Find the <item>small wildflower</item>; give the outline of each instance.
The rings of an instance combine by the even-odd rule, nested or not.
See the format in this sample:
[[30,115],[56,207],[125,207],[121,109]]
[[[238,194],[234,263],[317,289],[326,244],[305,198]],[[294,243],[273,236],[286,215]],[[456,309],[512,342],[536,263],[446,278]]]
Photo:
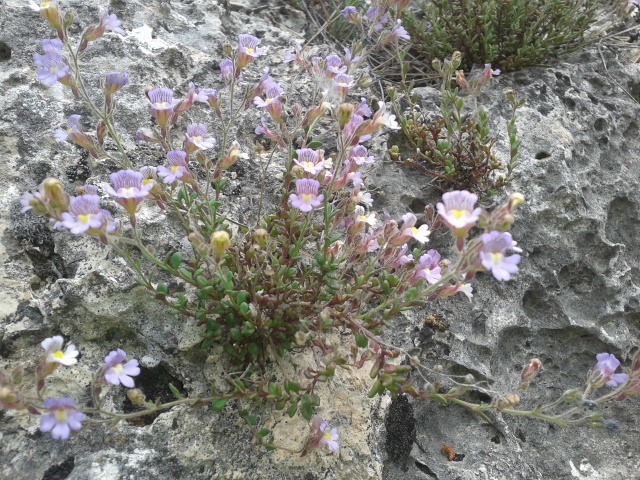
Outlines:
[[324,198],[322,194],[318,195],[318,190],[320,185],[318,181],[311,179],[300,179],[296,181],[296,193],[290,194],[289,201],[294,208],[296,208],[305,213],[309,212],[314,208],[320,206]]
[[115,14],[110,14],[106,8],[103,8],[100,22],[100,26],[107,32],[111,31],[119,35],[126,35],[126,33],[121,27],[122,23]]
[[377,222],[376,217],[376,213],[374,212],[366,214],[363,206],[357,205],[355,209],[354,215],[356,224],[359,223],[365,223],[370,226],[375,226]]
[[151,110],[151,114],[156,120],[158,124],[161,128],[165,128],[170,118],[173,114],[174,108],[180,103],[179,100],[173,98],[173,91],[170,89],[161,87],[150,90],[147,95]]
[[523,370],[521,374],[521,378],[519,388],[526,389],[539,372],[542,366],[542,362],[537,358],[533,358],[529,363]]
[[355,199],[356,203],[360,203],[370,207],[373,205],[373,200],[370,193],[366,192],[358,191],[356,195],[355,194]]
[[626,373],[614,373],[620,365],[620,361],[612,354],[606,353],[600,353],[596,355],[597,362],[590,375],[590,381],[597,389],[604,385],[611,387],[616,387],[627,382],[629,377]]
[[234,77],[233,64],[232,60],[228,58],[225,58],[219,62],[220,73],[220,77],[221,81],[227,84],[231,83]]
[[344,19],[348,20],[352,22],[353,22],[354,19],[358,17],[356,7],[352,6],[348,6],[341,10],[340,12]]
[[469,230],[475,225],[482,211],[480,208],[473,209],[478,197],[474,194],[464,190],[462,191],[454,191],[445,193],[442,198],[442,202],[437,204],[437,211],[447,225],[452,231],[453,235],[457,238],[464,238]]
[[253,100],[254,104],[259,108],[265,108],[274,103],[279,101],[279,97],[285,92],[278,84],[274,82],[270,82],[265,90],[267,98],[263,99],[259,96],[255,96]]
[[135,214],[138,205],[148,196],[153,184],[143,184],[143,174],[132,170],[120,170],[109,175],[113,186],[104,183],[103,187],[108,194],[115,198],[116,202],[124,207],[131,217]]
[[106,75],[105,80],[105,84],[104,89],[105,95],[109,96],[114,94],[128,83],[128,74],[124,71],[119,72],[113,72]]
[[416,267],[416,271],[413,278],[415,282],[419,279],[423,279],[432,285],[438,282],[442,277],[441,272],[441,268],[438,264],[441,258],[439,253],[436,250],[432,249],[425,254],[421,256]]
[[354,161],[357,165],[361,166],[366,164],[367,165],[373,164],[375,160],[373,156],[368,156],[368,151],[365,146],[360,145],[356,145],[349,153],[349,158]]
[[96,159],[98,155],[93,141],[87,134],[83,132],[80,120],[82,116],[75,114],[77,115],[70,115],[67,121],[67,130],[59,129],[54,132],[54,136],[57,142],[69,141],[89,151]]
[[171,184],[178,179],[182,179],[184,177],[186,179],[190,178],[190,175],[186,158],[186,152],[182,151],[174,151],[176,150],[167,152],[167,157],[169,168],[161,165],[157,169],[158,176],[162,178],[165,184]]
[[491,272],[496,279],[500,281],[507,281],[512,277],[510,276],[519,272],[517,265],[522,257],[518,254],[507,256],[504,255],[507,250],[513,249],[514,243],[510,233],[506,232],[502,233],[497,231],[493,231],[489,233],[483,234],[481,238],[483,245],[479,254],[481,262],[484,268]]
[[324,161],[317,151],[309,148],[296,149],[297,157],[294,162],[302,168],[306,172],[312,175],[316,175],[325,169]]
[[339,438],[337,428],[330,428],[327,422],[317,415],[312,418],[310,425],[309,423],[310,433],[302,453],[303,457],[310,450],[316,449],[321,445],[326,445],[331,452],[335,452],[339,450],[338,442]]
[[73,234],[81,234],[87,232],[91,234],[99,234],[98,230],[103,226],[103,213],[99,207],[100,197],[97,195],[82,195],[75,197],[70,197],[70,204],[69,211],[62,214],[60,224],[67,229]]
[[64,45],[62,41],[56,38],[51,39],[45,39],[41,41],[41,46],[45,54],[49,53],[61,55],[62,53],[63,45]]
[[429,240],[430,231],[428,225],[424,224],[417,228],[415,226],[417,219],[415,215],[409,212],[402,216],[403,222],[402,228],[396,236],[390,240],[390,245],[400,245],[412,238],[423,244],[428,242]]
[[342,97],[345,97],[349,91],[349,89],[353,87],[352,77],[345,73],[340,73],[335,76],[333,80],[333,84],[338,91]]
[[343,73],[347,71],[347,67],[342,65],[342,60],[337,54],[331,54],[326,57],[325,62],[325,71],[332,77],[339,74]]
[[402,39],[408,41],[410,40],[410,36],[406,30],[402,25],[401,19],[397,19],[396,24],[388,34],[384,37],[383,43],[389,43],[397,41],[398,39]]
[[237,67],[242,70],[247,65],[254,59],[266,54],[266,49],[258,46],[260,40],[256,37],[246,34],[240,34],[238,37],[238,45],[236,57]]
[[45,399],[44,406],[50,413],[41,416],[40,423],[40,429],[43,433],[51,431],[51,435],[54,440],[64,440],[68,439],[72,430],[75,431],[80,430],[84,415],[76,409],[73,399],[65,397],[58,399]]
[[128,388],[134,388],[134,382],[131,377],[140,375],[140,368],[137,360],[133,359],[124,364],[127,354],[121,349],[117,349],[116,351],[111,351],[104,359],[105,363],[102,369],[104,380],[113,385],[122,385]]
[[196,123],[188,126],[185,136],[186,138],[185,149],[189,154],[199,149],[202,150],[206,150],[214,147],[216,143],[215,139],[211,137],[207,138],[207,127],[203,124]]
[[34,61],[39,68],[36,71],[36,79],[45,85],[45,86],[50,87],[68,75],[70,71],[70,67],[66,63],[63,57],[57,53],[46,53],[44,56],[36,53],[34,56]]
[[222,258],[224,254],[228,249],[231,243],[229,234],[224,230],[219,230],[211,234],[210,241],[210,247],[215,257],[218,261]]
[[41,341],[41,346],[45,351],[45,363],[55,363],[70,366],[77,363],[77,357],[79,353],[74,344],[68,344],[64,352],[62,350],[64,343],[63,337],[59,336],[55,336]]
[[320,441],[320,445],[326,445],[330,452],[337,452],[339,449],[338,439],[339,441],[339,435],[336,427],[334,427],[329,430],[329,426],[327,422],[322,422],[319,428],[322,433],[322,437]]

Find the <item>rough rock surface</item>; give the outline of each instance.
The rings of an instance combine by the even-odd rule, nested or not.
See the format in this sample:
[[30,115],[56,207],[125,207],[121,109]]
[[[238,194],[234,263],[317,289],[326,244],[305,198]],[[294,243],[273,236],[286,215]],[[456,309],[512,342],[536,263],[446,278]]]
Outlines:
[[[505,285],[481,275],[472,304],[465,299],[439,303],[432,308],[452,325],[447,333],[433,332],[423,323],[424,310],[397,319],[389,340],[406,348],[418,347],[422,360],[488,379],[496,389],[509,389],[530,357],[541,357],[546,369],[524,399],[530,406],[581,384],[597,353],[607,350],[624,360],[640,339],[640,296],[636,278],[640,269],[639,182],[640,65],[624,65],[607,56],[609,72],[636,100],[630,99],[604,71],[598,51],[592,49],[546,68],[534,68],[500,77],[480,99],[502,132],[509,113],[502,92],[510,87],[530,102],[517,118],[522,141],[521,160],[512,189],[528,197],[512,233],[524,250],[520,276]],[[0,478],[25,479],[243,479],[559,479],[633,478],[640,470],[637,399],[606,411],[621,424],[617,435],[587,429],[560,431],[540,422],[505,418],[500,429],[480,423],[465,411],[424,403],[366,399],[367,375],[341,376],[326,387],[321,414],[339,426],[342,446],[339,455],[268,453],[250,445],[250,436],[231,406],[219,415],[200,409],[176,408],[144,423],[86,429],[67,443],[55,443],[38,431],[36,419],[0,412]],[[45,89],[35,80],[32,54],[39,50],[38,39],[50,36],[49,28],[19,0],[5,0],[0,6],[0,41],[12,53],[0,55],[0,163],[5,174],[0,179],[0,368],[26,359],[34,364],[42,338],[58,333],[73,340],[83,354],[78,366],[55,374],[54,390],[85,395],[91,372],[109,349],[122,348],[139,358],[144,368],[140,380],[148,397],[169,400],[166,385],[172,383],[187,395],[203,393],[215,377],[216,357],[198,351],[199,329],[169,313],[136,288],[131,274],[107,250],[87,239],[49,231],[40,220],[19,213],[18,197],[48,176],[57,176],[72,186],[104,179],[113,166],[94,164],[70,144],[56,144],[51,133],[71,113],[85,114],[62,88]],[[171,86],[184,95],[189,82],[210,86],[224,41],[244,32],[258,35],[271,50],[263,64],[277,68],[283,51],[312,31],[302,12],[279,0],[151,2],[113,0],[107,4],[130,33],[125,39],[110,34],[92,47],[90,57],[98,66],[89,82],[97,86],[100,72],[125,69],[131,73],[118,116],[137,166],[160,161],[155,152],[134,143],[132,134],[149,120],[141,92],[148,85]],[[369,179],[379,206],[396,215],[438,199],[420,174],[383,163]],[[238,176],[228,194],[240,213],[255,204],[255,191],[245,185],[259,171],[254,160],[239,164]],[[293,449],[303,441],[305,422],[266,412],[260,419]],[[151,238],[164,238],[166,248],[180,248],[181,241],[152,209],[142,212]],[[98,14],[92,2],[73,1],[78,21],[87,26]],[[439,449],[447,443],[466,456],[461,462],[447,462]],[[421,91],[426,105],[438,101],[435,90]],[[109,399],[117,409],[125,403],[121,391]],[[385,137],[374,141],[379,158],[383,157]],[[240,144],[250,146],[255,139],[249,134]]]

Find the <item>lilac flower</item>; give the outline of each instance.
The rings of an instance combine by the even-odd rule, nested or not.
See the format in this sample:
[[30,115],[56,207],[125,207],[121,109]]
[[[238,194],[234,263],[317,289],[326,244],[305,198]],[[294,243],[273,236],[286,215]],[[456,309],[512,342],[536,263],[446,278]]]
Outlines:
[[512,255],[508,257],[504,255],[506,251],[513,248],[513,240],[509,232],[502,233],[497,231],[492,232],[483,234],[481,238],[483,244],[479,254],[480,260],[483,266],[492,273],[495,278],[500,281],[506,281],[510,280],[512,274],[516,274],[519,271],[517,265],[520,262],[521,256],[517,254]]
[[98,195],[88,195],[82,195],[75,197],[70,197],[70,203],[69,212],[64,212],[61,217],[61,225],[69,230],[73,234],[79,234],[87,232],[91,234],[98,234],[97,230],[101,228],[103,224],[103,213],[99,207],[100,198]]
[[484,79],[489,79],[493,76],[499,76],[502,70],[498,69],[492,69],[490,63],[486,63],[488,64],[484,64],[483,75]]
[[372,111],[370,107],[368,106],[366,98],[362,97],[360,103],[354,113],[358,115],[360,115],[364,117],[369,117],[372,115]]
[[153,89],[147,93],[152,115],[160,126],[161,128],[165,128],[169,119],[173,114],[173,109],[181,102],[173,98],[173,93],[171,89],[161,87]]
[[45,409],[49,410],[49,413],[41,416],[40,423],[40,429],[43,433],[51,431],[51,435],[54,440],[64,440],[68,439],[72,430],[75,431],[80,430],[82,422],[84,418],[84,414],[76,409],[75,404],[73,399],[66,397],[58,399],[46,399],[44,402]]
[[390,241],[390,245],[400,245],[406,242],[412,238],[421,243],[425,243],[429,241],[429,237],[430,231],[428,226],[424,224],[417,228],[415,226],[417,219],[414,214],[409,212],[402,216],[403,222],[402,230],[394,237]]
[[358,62],[361,58],[361,56],[356,55],[358,56],[353,57],[351,51],[348,47],[344,47],[344,53],[345,51],[344,59],[343,63],[347,66],[351,65],[353,63]]
[[113,186],[105,183],[103,187],[108,194],[115,198],[116,202],[124,207],[130,216],[134,216],[138,205],[148,196],[149,192],[153,186],[152,184],[143,185],[143,174],[132,170],[120,170],[109,175]]
[[83,133],[82,132],[81,124],[80,120],[81,116],[76,114],[74,115],[70,115],[67,121],[68,130],[59,129],[54,132],[54,136],[57,142],[61,142],[65,141],[73,134]]
[[203,124],[196,123],[188,126],[185,136],[189,147],[193,146],[197,148],[190,148],[188,149],[194,151],[198,149],[202,150],[206,150],[214,147],[216,142],[214,138],[211,137],[207,138],[207,127]]
[[349,158],[353,160],[355,164],[360,166],[366,164],[373,164],[375,160],[373,156],[368,156],[368,151],[365,146],[357,145],[349,152]]
[[397,268],[408,263],[413,261],[414,259],[413,255],[407,254],[408,248],[407,244],[404,244],[396,255],[392,260],[390,266],[393,268]]
[[326,57],[325,62],[325,71],[332,76],[342,73],[346,72],[347,68],[346,66],[342,66],[342,60],[337,54],[331,54]]
[[158,166],[158,176],[162,177],[164,184],[171,184],[177,180],[185,177],[186,180],[191,178],[191,177],[186,160],[186,152],[182,151],[168,151],[167,157],[169,168],[162,166]]
[[215,89],[207,88],[200,88],[196,90],[196,94],[195,101],[203,103],[210,103],[210,99],[215,98],[217,101],[217,92]]
[[349,90],[353,86],[352,77],[349,75],[344,73],[340,73],[335,76],[333,80],[333,84],[338,90],[342,96],[346,96]]
[[57,53],[47,53],[43,56],[36,53],[34,56],[34,61],[39,68],[36,71],[36,77],[38,81],[49,87],[53,86],[58,81],[69,74],[70,69],[62,56]]
[[395,42],[399,39],[410,40],[410,36],[406,30],[402,25],[401,19],[397,19],[397,22],[392,29],[386,36],[383,41],[385,43]]
[[296,149],[297,157],[294,162],[301,167],[304,171],[313,175],[317,175],[319,173],[324,170],[325,167],[323,158],[319,156],[318,152],[315,150],[307,148],[302,149]]
[[329,429],[329,425],[326,421],[322,421],[319,427],[320,432],[322,433],[322,437],[319,443],[321,445],[326,445],[330,452],[337,452],[339,449],[338,439],[339,441],[339,435],[336,427]]
[[384,27],[390,20],[388,13],[382,13],[381,9],[377,7],[371,7],[366,11],[366,16],[369,22],[373,24],[374,31],[378,32],[384,28]]
[[133,359],[124,364],[123,363],[126,359],[126,354],[122,349],[118,349],[115,351],[111,351],[105,358],[105,364],[102,368],[103,376],[106,381],[107,382],[113,385],[122,385],[128,388],[134,388],[134,382],[131,377],[140,375],[140,368],[137,360]]
[[270,82],[266,88],[266,98],[263,100],[260,96],[255,96],[253,101],[256,106],[260,108],[265,108],[272,104],[272,103],[279,102],[279,97],[285,92],[278,84],[274,82]]
[[355,172],[349,172],[347,176],[348,180],[351,181],[354,187],[359,188],[364,186],[364,184],[361,172],[357,171]]
[[620,361],[612,354],[606,353],[600,353],[596,355],[597,363],[592,371],[590,375],[590,381],[598,388],[604,385],[611,387],[616,387],[625,383],[628,381],[628,375],[625,373],[614,373],[620,365]]
[[361,203],[369,207],[373,206],[373,200],[370,193],[368,192],[364,192],[358,191],[355,197],[355,200],[357,203]]
[[418,279],[425,279],[428,283],[432,285],[438,282],[442,278],[441,271],[441,267],[438,265],[441,258],[440,254],[435,250],[431,249],[425,254],[420,257],[414,276],[414,281]]
[[240,70],[250,63],[253,59],[261,56],[266,53],[266,49],[257,46],[260,42],[259,38],[246,34],[240,34],[238,37],[238,45],[236,57],[237,66]]
[[63,42],[57,38],[51,39],[42,39],[41,44],[42,48],[45,54],[51,53],[61,55],[63,47]]
[[298,65],[304,67],[308,63],[302,55],[302,45],[298,43],[294,46],[294,51],[285,51],[283,63],[287,63],[293,61]]
[[128,83],[128,77],[127,72],[124,71],[120,72],[116,72],[108,73],[105,78],[105,82],[104,91],[106,95],[113,95],[124,86]]
[[55,336],[41,341],[41,346],[45,351],[45,363],[56,363],[68,366],[76,364],[79,353],[74,344],[68,344],[64,352],[62,350],[64,344],[64,340],[62,336]]
[[298,179],[296,182],[296,193],[290,194],[289,201],[294,208],[296,208],[305,213],[309,212],[314,208],[320,206],[324,198],[322,194],[318,195],[318,190],[320,185],[318,181],[311,179]]
[[356,253],[370,253],[379,250],[380,246],[374,234],[369,233],[365,233],[359,237],[359,242],[360,246],[356,249]]
[[103,28],[105,32],[112,31],[117,34],[122,35],[126,35],[126,33],[121,27],[122,23],[115,14],[110,14],[106,8],[103,8],[99,28]]
[[234,78],[233,61],[229,58],[225,58],[219,62],[220,74],[220,80],[227,84],[231,83]]
[[471,193],[465,190],[461,191],[454,191],[445,193],[442,198],[442,202],[437,204],[437,211],[447,225],[452,231],[453,235],[458,238],[464,238],[469,230],[474,226],[482,212],[480,208],[473,208],[478,199],[477,195]]
[[344,19],[350,20],[355,17],[356,19],[357,17],[357,11],[355,7],[353,6],[347,6],[340,12]]

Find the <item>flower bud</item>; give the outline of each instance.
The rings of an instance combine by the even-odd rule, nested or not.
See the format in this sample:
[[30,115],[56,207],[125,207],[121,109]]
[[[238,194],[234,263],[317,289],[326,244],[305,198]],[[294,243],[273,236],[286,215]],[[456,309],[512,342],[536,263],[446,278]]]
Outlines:
[[141,390],[137,388],[133,388],[135,389],[131,389],[127,390],[127,396],[133,405],[140,406],[144,405],[145,401],[145,396]]
[[136,133],[135,138],[139,141],[143,141],[149,143],[158,143],[160,140],[153,131],[147,128],[140,128]]
[[62,212],[67,211],[69,207],[69,197],[64,191],[62,184],[58,179],[52,178],[46,178],[42,183],[40,189],[43,194],[43,198],[46,199],[44,203],[50,203],[54,209]]
[[105,80],[104,91],[105,95],[110,96],[114,94],[124,86],[128,83],[128,77],[127,72],[124,71],[120,72],[113,72],[107,74]]
[[510,211],[511,211],[524,202],[525,198],[523,194],[517,193],[515,193],[510,196],[508,203],[508,207]]
[[0,405],[4,404],[5,405],[10,405],[16,401],[17,397],[13,389],[8,387],[4,387],[0,388]]
[[216,259],[220,260],[224,254],[228,249],[230,245],[230,237],[228,233],[223,230],[214,232],[211,236],[210,241],[210,246]]
[[234,141],[230,149],[227,154],[220,159],[217,166],[217,171],[221,172],[226,170],[235,164],[239,158],[248,158],[248,155],[245,153],[241,153],[238,143]]
[[301,331],[299,331],[295,333],[294,338],[295,343],[300,346],[304,346],[307,343],[308,339],[308,335]]
[[253,233],[253,238],[256,243],[261,247],[264,248],[266,245],[268,237],[269,239],[269,234],[265,229],[259,228],[260,229],[256,229]]
[[508,408],[512,407],[520,403],[520,397],[516,394],[511,394],[499,399],[496,404],[496,407],[499,411]]
[[350,103],[343,103],[339,105],[337,112],[337,120],[338,120],[341,131],[344,127],[350,120],[355,110],[355,106]]
[[476,380],[474,376],[471,374],[466,374],[463,380],[465,384],[474,384]]
[[519,387],[523,389],[527,388],[532,380],[536,377],[541,368],[542,364],[540,360],[534,357],[529,363],[523,370],[521,374],[521,378]]

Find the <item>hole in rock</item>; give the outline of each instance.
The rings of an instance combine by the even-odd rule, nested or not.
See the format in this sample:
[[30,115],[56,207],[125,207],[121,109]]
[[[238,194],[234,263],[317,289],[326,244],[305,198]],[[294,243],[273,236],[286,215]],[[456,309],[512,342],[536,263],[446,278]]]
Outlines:
[[428,466],[421,462],[416,460],[415,462],[414,462],[417,469],[433,478],[437,479],[438,478],[436,475]]
[[44,473],[41,480],[65,480],[72,472],[74,468],[75,464],[74,457],[69,457],[60,464],[49,467]]
[[549,157],[551,156],[548,152],[544,151],[541,151],[535,154],[535,159],[538,160],[544,159]]
[[[135,377],[135,386],[142,390],[147,400],[162,403],[170,402],[176,399],[171,392],[169,388],[169,382],[178,390],[183,397],[187,397],[187,393],[184,389],[184,385],[180,379],[172,374],[166,366],[160,364],[152,368],[141,368],[141,372],[139,376]],[[144,416],[129,422],[135,425],[142,426],[151,424],[159,415],[165,411]],[[126,397],[122,406],[124,413],[131,413],[138,411],[139,407],[134,406]]]
[[385,421],[386,433],[386,440],[385,444],[387,453],[391,460],[398,460],[403,459],[409,456],[414,442],[416,438],[416,420],[414,416],[413,408],[408,399],[405,395],[401,395],[392,401]]
[[4,42],[0,41],[0,61],[6,61],[10,59],[11,57],[12,52],[10,47]]

